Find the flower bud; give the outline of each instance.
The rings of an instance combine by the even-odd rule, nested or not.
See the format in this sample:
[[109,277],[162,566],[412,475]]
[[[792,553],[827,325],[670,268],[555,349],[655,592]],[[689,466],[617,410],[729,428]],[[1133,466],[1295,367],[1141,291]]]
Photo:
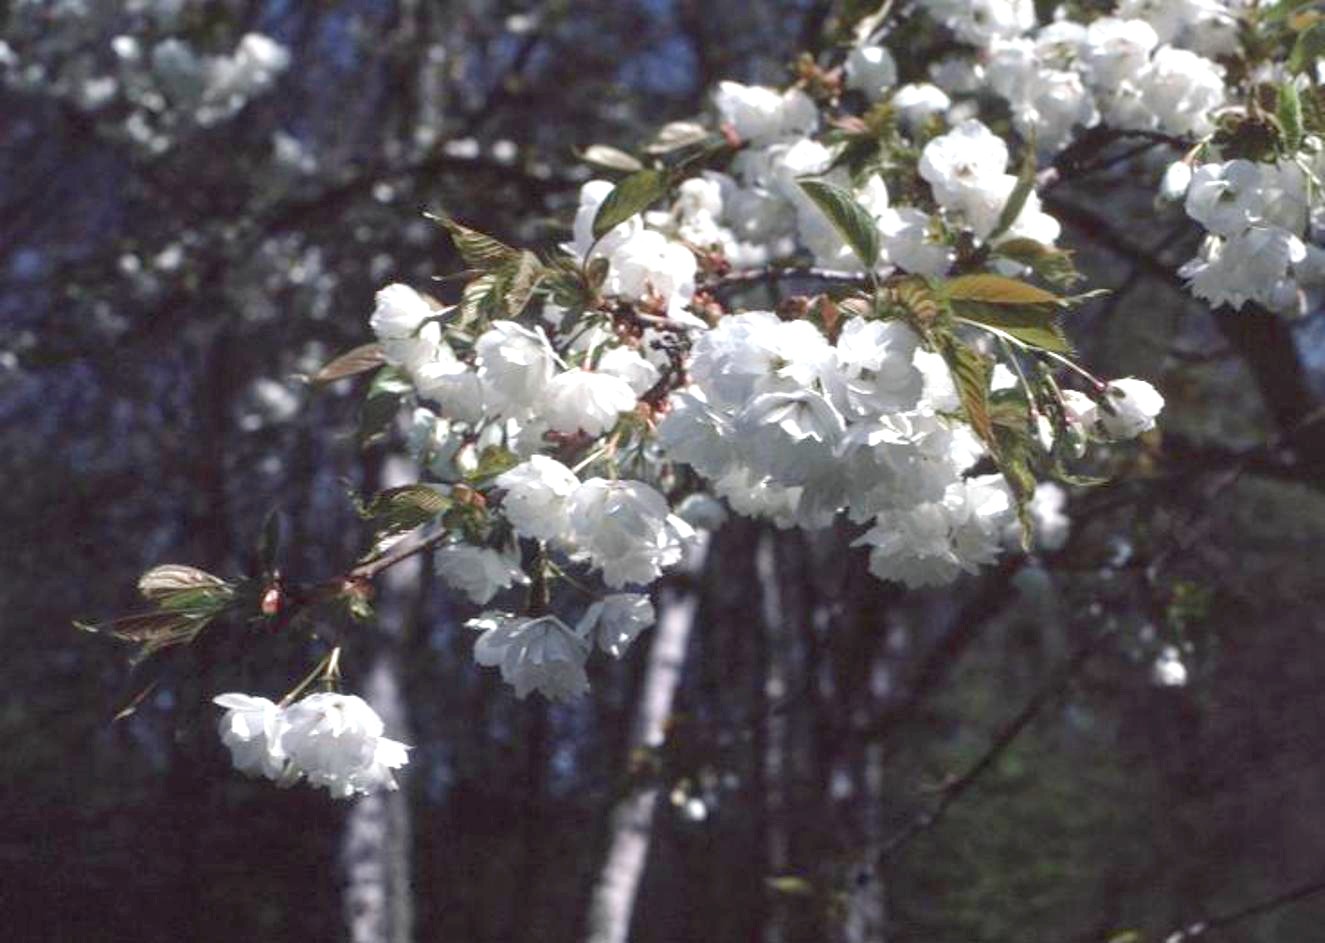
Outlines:
[[1160,187],[1160,195],[1162,199],[1171,202],[1175,202],[1184,198],[1192,179],[1193,174],[1191,166],[1183,161],[1174,161],[1166,170],[1163,176]]

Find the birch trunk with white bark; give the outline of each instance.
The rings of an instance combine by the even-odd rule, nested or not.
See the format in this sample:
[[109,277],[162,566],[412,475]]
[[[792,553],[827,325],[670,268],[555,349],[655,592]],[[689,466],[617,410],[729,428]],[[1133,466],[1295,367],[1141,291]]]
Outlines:
[[[654,782],[634,790],[616,803],[610,813],[608,849],[592,892],[585,943],[624,943],[628,938],[634,907],[650,847],[653,823],[661,784]],[[697,594],[691,589],[678,590],[664,590],[660,596],[657,626],[653,629],[651,645],[627,745],[627,757],[642,749],[654,749],[663,745],[666,725],[681,677],[698,604]],[[696,545],[687,560],[687,570],[694,574],[703,568],[705,545]]]
[[[410,853],[412,834],[408,797],[403,789],[364,797],[355,802],[346,820],[340,857],[345,879],[343,898],[344,912],[350,943],[411,943],[413,936],[413,906]],[[377,624],[383,640],[372,654],[372,662],[364,683],[363,696],[383,718],[388,736],[409,743],[408,716],[401,675],[398,650],[414,614],[414,602],[421,588],[422,558],[414,557],[385,570],[380,580],[376,608]],[[384,462],[381,486],[386,488],[418,480],[411,463],[399,456],[391,456]]]

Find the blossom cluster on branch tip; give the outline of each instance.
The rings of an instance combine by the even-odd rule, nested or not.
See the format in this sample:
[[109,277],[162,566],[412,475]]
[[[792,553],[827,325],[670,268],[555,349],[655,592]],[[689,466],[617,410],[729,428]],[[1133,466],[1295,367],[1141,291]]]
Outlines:
[[[950,54],[922,75],[906,74],[874,29],[851,49],[801,61],[787,89],[720,82],[703,121],[672,123],[634,154],[598,146],[584,152],[617,175],[583,184],[564,241],[542,253],[510,245],[448,216],[436,216],[462,257],[465,283],[450,304],[401,283],[382,287],[367,322],[376,340],[336,359],[312,379],[326,384],[372,370],[359,432],[365,444],[398,434],[421,470],[420,481],[371,495],[359,508],[374,524],[374,543],[337,598],[363,617],[371,578],[400,559],[428,549],[440,580],[483,612],[471,620],[476,663],[496,669],[517,694],[563,701],[586,693],[593,652],[619,658],[656,617],[648,591],[732,512],[783,528],[842,528],[843,542],[866,548],[872,575],[911,587],[938,586],[989,565],[1011,548],[1057,552],[1069,538],[1068,491],[1081,460],[1107,472],[1111,444],[1152,431],[1165,401],[1144,379],[1100,379],[1076,362],[1059,317],[1094,295],[1069,293],[1081,275],[1059,241],[1061,227],[1037,192],[1036,158],[1067,153],[1092,126],[1130,131],[1189,147],[1161,188],[1212,234],[1203,256],[1183,269],[1199,296],[1236,305],[1251,299],[1275,308],[1314,279],[1320,250],[1305,243],[1317,221],[1318,103],[1288,75],[1270,96],[1281,109],[1270,134],[1248,132],[1247,83],[1230,62],[1248,8],[1206,0],[1125,0],[1108,14],[1039,23],[1030,0],[927,0],[905,14],[937,22]],[[302,778],[339,796],[391,787],[407,755],[363,701],[347,695],[314,694],[288,707],[236,694],[221,696],[223,738],[240,769],[284,783]],[[204,608],[171,616],[159,646],[189,641],[219,612],[254,593],[175,567],[170,577],[207,590]]]
[[[1050,547],[1066,539],[1060,492],[1007,478],[1005,446],[996,444],[988,417],[970,415],[989,397],[1032,419],[1026,455],[1079,456],[1089,441],[1128,439],[1151,428],[1163,400],[1144,380],[1096,381],[1086,392],[1059,386],[1042,365],[1016,363],[1041,341],[1055,345],[1054,295],[1008,278],[1042,271],[1062,279],[1066,257],[1053,248],[1061,228],[1010,166],[1010,145],[979,120],[969,117],[940,134],[922,120],[878,129],[879,142],[911,165],[907,174],[884,162],[845,160],[852,143],[826,125],[818,102],[801,87],[780,90],[723,81],[712,101],[727,143],[663,187],[619,211],[665,167],[620,182],[592,180],[582,186],[570,237],[550,262],[443,219],[470,267],[481,273],[450,308],[398,283],[380,291],[370,322],[411,415],[408,444],[441,495],[481,494],[448,511],[434,563],[444,582],[482,606],[516,585],[536,596],[574,568],[611,590],[647,587],[682,559],[698,524],[713,523],[712,494],[739,514],[767,519],[780,527],[823,528],[842,518],[860,527],[874,575],[914,586],[937,585],[988,564],[1038,516],[1051,524]],[[585,691],[592,632],[583,621],[574,629],[537,605],[524,614],[494,609],[475,620],[477,662],[499,669],[521,698],[533,690],[559,700]],[[727,273],[798,257],[839,275],[896,287],[852,300],[826,295],[796,311],[745,310],[714,295]],[[986,298],[996,305],[1022,301],[1045,333],[1031,343],[995,328],[996,343],[955,336],[949,314],[967,314],[977,328]],[[627,592],[589,604],[594,623],[614,639],[602,649],[618,656],[653,616],[645,596]],[[897,73],[887,53],[867,46],[847,59],[848,84],[878,99]],[[996,281],[968,283],[974,308],[942,294],[962,252],[982,246]],[[810,176],[839,195],[868,231],[861,237],[803,184]],[[532,271],[536,284],[510,305],[508,291]],[[1012,362],[979,380],[998,352]],[[957,378],[957,362],[976,372]]]
[[335,799],[398,788],[393,771],[408,764],[408,746],[383,736],[384,724],[375,711],[358,696],[324,692],[311,694],[285,707],[264,698],[237,693],[218,695],[213,701],[225,711],[218,727],[224,744],[230,750],[235,768],[251,776],[261,776],[287,787],[303,780],[316,787],[326,788]]

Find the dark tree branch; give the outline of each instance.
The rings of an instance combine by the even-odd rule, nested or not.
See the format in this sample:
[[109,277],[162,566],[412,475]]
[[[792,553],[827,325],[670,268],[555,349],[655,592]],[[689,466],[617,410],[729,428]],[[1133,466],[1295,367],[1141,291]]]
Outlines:
[[[1183,943],[1201,938],[1212,931],[1224,930],[1246,921],[1325,893],[1325,877],[1316,880],[1232,911],[1202,920],[1193,920],[1163,937],[1164,943]],[[1104,934],[1090,933],[1074,938],[1073,943],[1105,943],[1118,935],[1111,931]]]
[[737,271],[721,276],[702,285],[702,289],[715,293],[765,283],[777,283],[783,280],[803,280],[864,286],[869,283],[871,277],[869,273],[811,267],[779,267],[770,265],[764,267]]
[[[1190,139],[1154,131],[1121,129],[1100,125],[1085,131],[1055,157],[1051,165],[1040,173],[1036,184],[1043,189],[1051,188],[1067,180],[1084,176],[1127,159],[1158,145],[1165,145],[1176,150],[1189,151],[1196,143]],[[1142,142],[1120,156],[1104,158],[1098,156],[1103,149],[1114,143],[1129,140]]]
[[961,775],[943,785],[939,801],[932,809],[922,812],[884,842],[876,857],[876,866],[882,868],[917,837],[938,825],[952,806],[977,784],[1007,750],[1058,695],[1064,691],[1109,634],[1102,632],[1093,636],[1080,646],[1070,659],[1043,685],[1036,691],[1017,715],[999,730],[985,753]]

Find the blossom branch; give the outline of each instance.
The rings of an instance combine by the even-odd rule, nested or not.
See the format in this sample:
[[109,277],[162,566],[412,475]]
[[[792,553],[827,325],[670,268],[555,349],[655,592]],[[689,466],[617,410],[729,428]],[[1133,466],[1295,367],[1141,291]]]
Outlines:
[[[1150,130],[1116,128],[1100,125],[1085,131],[1055,157],[1051,165],[1040,172],[1036,182],[1039,188],[1048,189],[1068,180],[1086,175],[1128,159],[1153,147],[1163,145],[1184,152],[1189,151],[1197,143],[1187,137]],[[1114,157],[1093,159],[1101,149],[1122,141],[1141,141],[1138,146]]]
[[772,266],[736,271],[720,277],[706,284],[704,289],[715,292],[741,288],[763,283],[775,284],[784,279],[801,279],[861,286],[869,284],[870,274],[864,271],[859,272],[812,267],[796,268]]

